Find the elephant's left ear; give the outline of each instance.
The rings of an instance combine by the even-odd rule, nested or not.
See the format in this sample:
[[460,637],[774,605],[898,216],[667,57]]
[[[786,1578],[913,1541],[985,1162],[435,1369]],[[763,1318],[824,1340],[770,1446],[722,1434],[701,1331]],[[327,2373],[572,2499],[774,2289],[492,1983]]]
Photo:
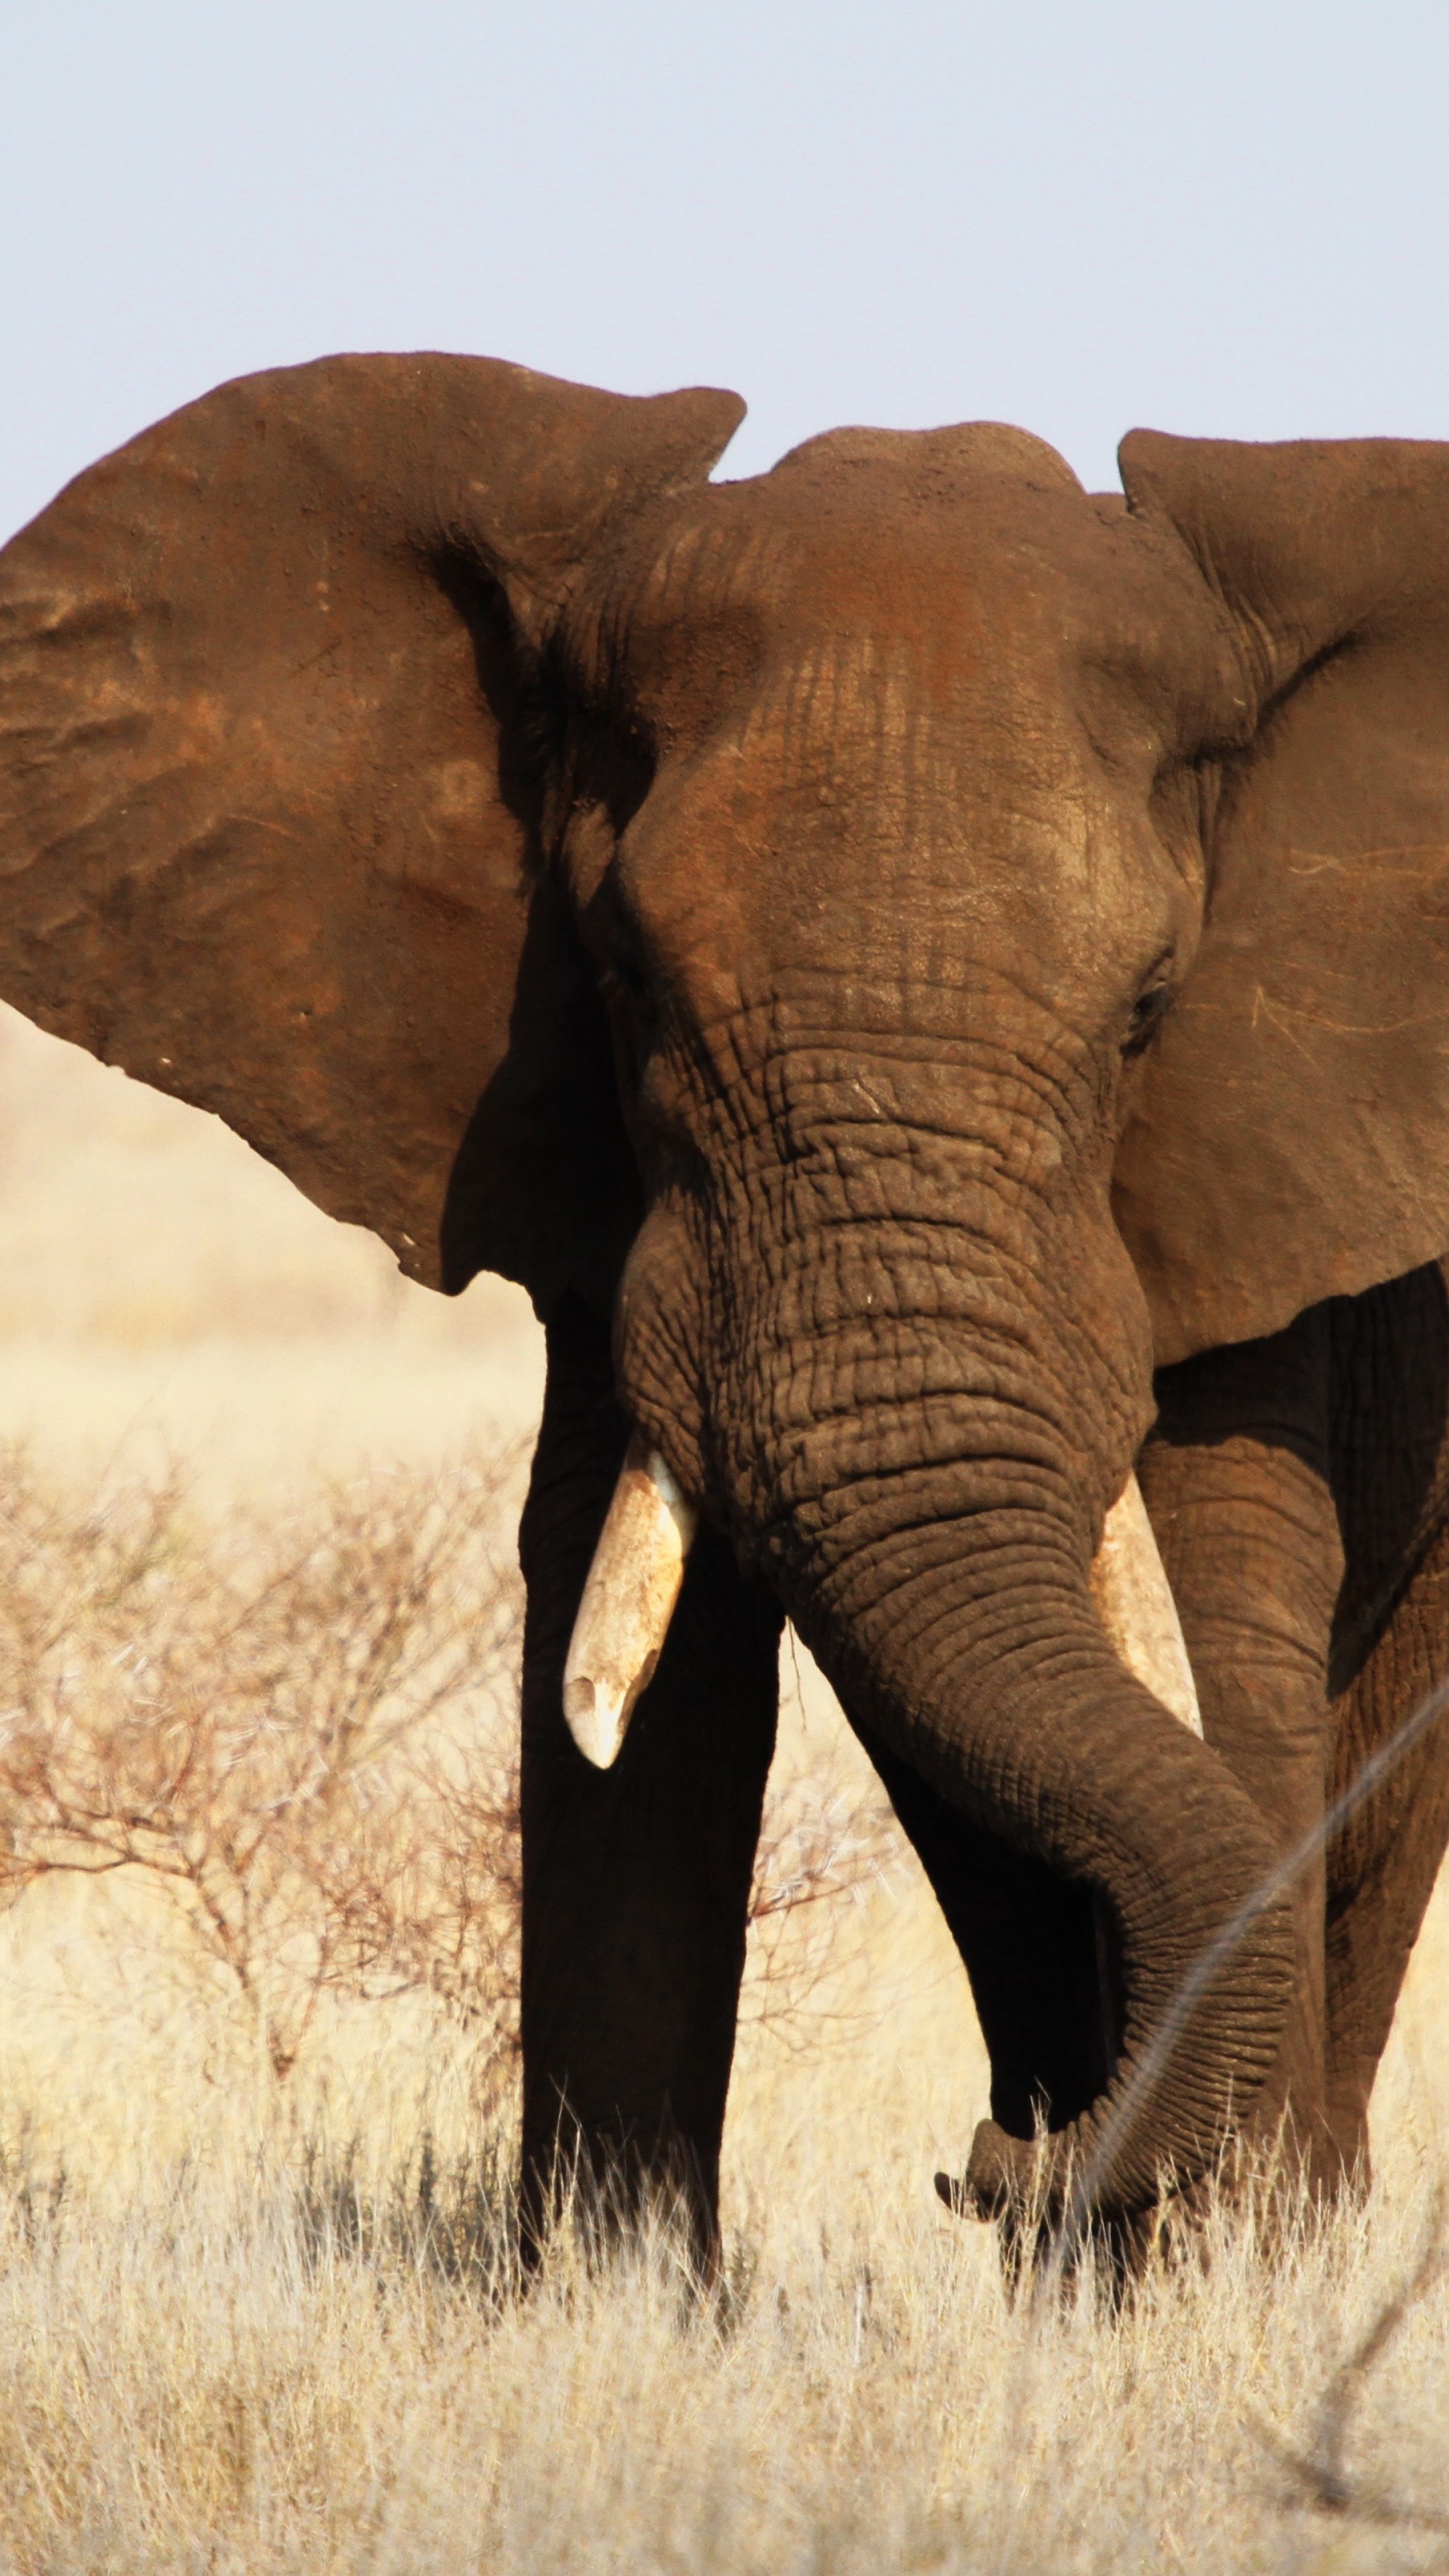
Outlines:
[[1382,440],[1254,446],[1137,433],[1124,441],[1120,464],[1132,514],[1190,550],[1243,670],[1241,738],[1233,747],[1203,746],[1209,906],[1200,951],[1144,1071],[1115,1175],[1118,1216],[1153,1308],[1159,1362],[1275,1330],[1325,1295],[1357,1291],[1449,1251],[1449,445]]
[[587,1239],[609,1235],[621,1148],[610,1074],[591,1022],[592,993],[561,909],[527,867],[537,772],[530,676],[574,588],[638,522],[705,477],[743,412],[737,397],[708,389],[637,399],[570,385],[489,359],[347,355],[222,386],[84,474],[0,554],[0,997],[149,1082],[220,1114],[331,1213],[378,1230],[416,1277],[454,1287],[485,1264],[521,1279],[545,1305],[597,1262]]

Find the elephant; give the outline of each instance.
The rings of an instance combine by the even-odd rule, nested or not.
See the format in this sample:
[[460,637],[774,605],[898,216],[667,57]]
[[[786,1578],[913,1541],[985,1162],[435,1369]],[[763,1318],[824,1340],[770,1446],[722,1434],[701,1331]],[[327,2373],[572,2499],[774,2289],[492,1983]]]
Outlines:
[[1236,2142],[1281,2136],[1322,2194],[1364,2173],[1368,2094],[1449,1828],[1449,1752],[1428,1723],[1349,1814],[1334,1803],[1445,1674],[1449,1616],[1449,446],[1384,439],[1252,444],[1131,432],[1116,495],[1091,495],[1049,445],[1005,425],[826,433],[754,477],[714,478],[744,405],[721,390],[616,396],[480,357],[344,355],[224,385],[85,472],[0,555],[0,993],[48,1029],[226,1121],[334,1217],[375,1229],[410,1276],[452,1294],[484,1268],[524,1285],[547,1333],[547,1391],[523,1520],[523,2212],[535,2251],[573,2174],[624,2213],[671,2194],[707,2267],[717,2245],[720,2148],[785,1617],[815,1654],[881,1778],[965,1964],[991,2061],[991,2106],[947,2199],[989,2217],[1036,2203],[1130,2232],[1168,2191],[1189,2196]]

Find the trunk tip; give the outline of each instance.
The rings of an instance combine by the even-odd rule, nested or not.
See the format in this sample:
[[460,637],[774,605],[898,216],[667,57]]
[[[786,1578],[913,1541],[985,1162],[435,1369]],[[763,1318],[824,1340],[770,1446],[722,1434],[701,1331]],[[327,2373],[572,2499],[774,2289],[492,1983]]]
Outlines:
[[1009,2137],[992,2119],[980,2120],[975,2133],[965,2175],[958,2178],[939,2171],[934,2178],[937,2197],[957,2217],[995,2220],[1004,2216],[1023,2199],[1024,2165],[1029,2171],[1038,2161],[1037,2149]]

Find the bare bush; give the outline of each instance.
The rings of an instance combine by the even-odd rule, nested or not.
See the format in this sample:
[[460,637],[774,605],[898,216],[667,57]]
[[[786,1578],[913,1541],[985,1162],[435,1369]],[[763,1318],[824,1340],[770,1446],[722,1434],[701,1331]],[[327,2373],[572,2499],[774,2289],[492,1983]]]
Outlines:
[[[160,1889],[194,1959],[242,2011],[271,2075],[286,2079],[326,1993],[373,2000],[425,1992],[478,2039],[478,2083],[495,2092],[509,2075],[518,2044],[521,1863],[515,1735],[520,1579],[500,1535],[519,1460],[508,1451],[437,1478],[392,1473],[336,1487],[308,1520],[276,1526],[238,1512],[210,1527],[189,1517],[180,1478],[118,1478],[83,1506],[45,1489],[19,1451],[0,1458],[0,1888],[13,1898],[47,1875],[128,1872]],[[899,1846],[887,1812],[799,1781],[770,1799],[755,1873],[749,2015],[788,2031],[802,2023],[832,1962],[842,1901],[878,1882]]]
[[903,1850],[900,1833],[885,1799],[826,1790],[807,1775],[767,1799],[750,1895],[751,1959],[744,1999],[744,2018],[765,2024],[783,2041],[816,2040],[832,2010],[825,1996],[839,1954],[843,1905],[861,1905],[899,1867]]
[[522,1881],[517,1755],[494,1737],[446,1741],[438,1731],[399,1746],[365,1783],[343,1830],[311,1841],[305,1860],[310,1890],[328,1925],[333,1985],[372,2002],[418,1992],[434,1998],[478,2043],[473,2081],[482,2095],[496,2095],[513,2070],[519,2043]]
[[[81,1511],[46,1492],[13,1453],[0,1472],[0,1881],[14,1894],[53,1872],[137,1871],[165,1892],[210,1968],[246,2009],[274,2075],[287,2075],[325,1990],[363,1991],[395,1970],[376,1891],[404,1874],[425,1819],[411,1812],[413,1749],[422,1733],[456,1739],[466,1769],[509,1704],[519,1603],[517,1574],[497,1553],[498,1500],[507,1460],[426,1480],[401,1475],[337,1488],[309,1525],[270,1528],[239,1516],[210,1534],[188,1524],[177,1479],[123,1482]],[[468,1872],[444,1845],[438,1860],[490,1891],[490,1852],[470,1850]],[[456,1837],[470,1821],[461,1809],[448,1817]]]

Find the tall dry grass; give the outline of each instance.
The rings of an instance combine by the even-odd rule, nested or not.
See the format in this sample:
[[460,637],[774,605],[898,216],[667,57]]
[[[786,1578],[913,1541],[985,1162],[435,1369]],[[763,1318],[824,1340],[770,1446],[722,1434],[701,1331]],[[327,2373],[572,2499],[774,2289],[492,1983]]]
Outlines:
[[991,2238],[939,2210],[928,2174],[972,2109],[929,1993],[942,1959],[901,1934],[920,1895],[881,1811],[830,1735],[794,1722],[767,1813],[727,2154],[725,2283],[708,2298],[688,2279],[666,2218],[601,2277],[565,2235],[532,2295],[519,2295],[511,2214],[518,1831],[507,1764],[517,1586],[498,1536],[498,1460],[435,1478],[356,1479],[290,1516],[201,1515],[171,1479],[69,1493],[13,1450],[0,1466],[0,1790],[11,2000],[58,1950],[71,1981],[31,2032],[0,2022],[0,2566],[20,2571],[599,2571],[902,2571],[1425,2567],[1449,2562],[1448,2323],[1439,2150],[1402,2051],[1399,2111],[1368,2206],[1292,2227],[1270,2263],[1226,2208],[1119,2312],[1082,2280],[1070,2296],[1007,2298]]
[[[412,2163],[369,2177],[353,2162],[264,2157],[160,2174],[109,2205],[12,2181],[0,2200],[0,2553],[15,2570],[508,2571],[508,2576],[593,2576],[591,2571],[832,2571],[1405,2568],[1444,2564],[1446,2307],[1441,2290],[1393,2311],[1439,2212],[1421,2189],[1381,2190],[1366,2215],[1293,2239],[1270,2268],[1228,2220],[1211,2229],[1205,2259],[1156,2274],[1125,2313],[1111,2316],[1084,2290],[1072,2303],[1008,2304],[986,2239],[933,2216],[907,2143],[872,2102],[859,2117],[858,2147],[871,2175],[832,2190],[830,2227],[800,2223],[789,2184],[813,2201],[819,2177],[776,2163],[770,2213],[730,2225],[727,2302],[693,2299],[664,2235],[592,2277],[566,2246],[528,2300],[515,2294],[490,2136],[458,2172]],[[1361,2386],[1352,2359],[1384,2317],[1398,2329]]]

